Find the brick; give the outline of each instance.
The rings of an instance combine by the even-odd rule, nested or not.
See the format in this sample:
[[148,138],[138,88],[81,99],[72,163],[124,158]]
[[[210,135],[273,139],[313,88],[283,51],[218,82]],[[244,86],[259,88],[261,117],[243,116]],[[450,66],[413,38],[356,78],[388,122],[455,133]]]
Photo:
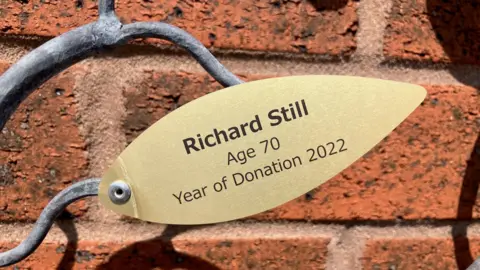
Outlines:
[[466,269],[480,254],[479,243],[480,245],[480,239],[476,238],[471,239],[461,238],[450,239],[444,238],[422,238],[420,239],[385,239],[368,241],[361,259],[364,269],[386,270],[395,269],[399,270],[404,269]]
[[206,75],[200,76],[196,74],[169,72],[171,73],[157,73],[150,71],[145,71],[145,77],[137,84],[133,85],[124,91],[124,95],[126,99],[126,104],[127,116],[123,125],[126,135],[128,144],[150,126],[169,112],[192,100],[204,95],[210,92],[221,89],[221,85],[212,78]]
[[48,1],[38,0],[30,1],[2,0],[0,8],[0,31],[5,34],[24,35],[31,35],[47,37],[57,36],[74,28],[94,21],[97,17],[96,3],[92,1]]
[[[74,80],[72,75],[67,71],[48,81],[43,86],[32,93],[19,107],[14,113],[0,134],[0,221],[35,221],[51,198],[74,181],[79,180],[86,176],[88,163],[85,150],[86,144],[80,133],[79,127],[76,117],[76,111],[73,93]],[[85,203],[81,201],[67,208],[73,215],[78,216],[84,213],[87,209]],[[2,64],[0,71],[4,72],[7,66]]]
[[[143,79],[126,89],[125,88],[124,94],[126,101],[127,116],[123,125],[128,144],[150,126],[174,109],[178,108],[187,103],[204,95],[224,88],[210,76],[207,74],[197,74],[182,72],[170,72],[166,73],[149,71],[147,70],[144,74]],[[259,76],[252,76],[248,77],[238,76],[243,80],[251,80],[263,78]]]
[[[238,239],[232,240],[228,239],[220,240],[175,240],[171,243],[156,239],[148,241],[133,243],[123,243],[81,242],[75,245],[67,245],[60,243],[43,243],[38,250],[25,260],[15,265],[21,269],[173,269],[313,269],[317,270],[325,269],[325,263],[329,239],[316,238],[307,240],[293,239]],[[13,247],[12,243],[0,243],[0,251]]]
[[[326,183],[305,195],[251,218],[265,220],[384,220],[407,219],[446,219],[480,217],[480,202],[476,202],[475,177],[480,169],[479,155],[480,141],[474,147],[480,131],[479,96],[477,90],[471,87],[449,86],[426,86],[428,94],[423,104],[386,138],[363,157]],[[180,105],[220,88],[209,76],[200,74],[148,72],[138,85],[125,91],[127,115],[124,127],[129,143],[139,134],[174,108],[176,104]],[[241,78],[247,81],[262,78],[247,76]],[[459,204],[460,195],[463,203]]]
[[387,58],[393,59],[418,60],[423,61],[470,64],[480,64],[480,52],[478,48],[480,44],[480,25],[477,23],[475,13],[478,8],[480,0],[455,2],[436,0],[394,0],[385,33],[384,52]]
[[[138,21],[165,21],[186,30],[208,47],[261,51],[325,54],[335,56],[350,56],[356,48],[355,36],[358,26],[356,11],[356,2],[352,0],[343,0],[334,5],[320,1],[302,1],[298,0],[278,1],[237,0],[193,1],[160,1],[122,0],[117,2],[117,15],[126,23]],[[4,0],[0,9],[0,31],[9,34],[36,35],[51,37],[58,35],[83,24],[94,21],[96,17],[96,3],[91,1],[43,1],[37,0],[22,4],[22,1]]]

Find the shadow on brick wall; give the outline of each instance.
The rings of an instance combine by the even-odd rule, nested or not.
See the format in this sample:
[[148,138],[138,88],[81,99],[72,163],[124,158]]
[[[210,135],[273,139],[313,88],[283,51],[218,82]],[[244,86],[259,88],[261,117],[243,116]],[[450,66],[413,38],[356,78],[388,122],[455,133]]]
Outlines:
[[[348,0],[307,0],[318,10],[337,10],[342,8],[350,1]],[[281,0],[277,1],[280,2]]]
[[[473,209],[478,195],[480,178],[480,135],[476,141],[474,148],[469,159],[462,184],[461,191],[459,198],[459,203],[457,211],[457,220],[471,220],[473,215]],[[452,234],[455,251],[455,257],[458,269],[467,269],[473,262],[476,258],[471,253],[471,247],[467,235],[468,223],[460,223],[462,224],[455,225],[452,230]]]
[[145,270],[161,268],[167,270],[179,269],[194,270],[220,270],[220,268],[201,258],[189,254],[176,251],[172,241],[174,237],[189,230],[199,228],[205,226],[176,226],[168,225],[160,236],[149,240],[135,243],[124,248],[112,255],[108,261],[98,266],[96,270],[125,269],[140,269]]
[[57,267],[57,270],[69,270],[73,269],[75,261],[75,256],[78,250],[78,234],[75,227],[74,222],[67,210],[59,218],[56,222],[57,225],[63,232],[67,237],[67,244],[65,247],[61,247],[56,250],[59,252],[63,252],[63,256],[60,262]]
[[[434,32],[446,55],[453,64],[480,66],[480,19],[478,12],[480,5],[480,0],[463,0],[455,1],[433,0],[427,0],[427,13]],[[467,233],[468,221],[472,220],[474,207],[478,196],[480,177],[480,136],[478,136],[468,162],[463,181],[459,198],[459,203],[457,211],[457,220],[467,221],[452,228],[452,235],[455,251],[455,257],[458,269],[465,269],[472,264],[476,257],[472,256],[470,243],[467,237]],[[473,78],[468,76],[460,69],[453,67],[450,73],[463,83],[479,89],[480,83],[480,73]]]

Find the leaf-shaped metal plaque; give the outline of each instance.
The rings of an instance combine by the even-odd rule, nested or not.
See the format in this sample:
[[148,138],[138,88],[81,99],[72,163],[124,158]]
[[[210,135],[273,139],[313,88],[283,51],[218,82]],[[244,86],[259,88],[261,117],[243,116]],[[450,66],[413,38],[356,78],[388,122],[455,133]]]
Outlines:
[[[283,204],[313,189],[338,174],[375,146],[406,118],[422,102],[426,95],[425,89],[416,85],[369,78],[342,76],[294,76],[253,81],[224,89],[204,96],[189,103],[162,118],[143,133],[129,145],[108,170],[102,179],[99,191],[100,200],[108,208],[119,213],[148,221],[169,224],[200,224],[221,222],[245,217],[259,213]],[[124,204],[113,204],[108,194],[109,186],[119,179],[132,189],[129,201]]]

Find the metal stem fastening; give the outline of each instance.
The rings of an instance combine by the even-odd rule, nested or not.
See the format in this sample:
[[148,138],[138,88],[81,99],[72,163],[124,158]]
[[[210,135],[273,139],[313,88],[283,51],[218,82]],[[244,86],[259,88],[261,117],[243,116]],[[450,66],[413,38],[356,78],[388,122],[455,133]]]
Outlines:
[[[203,44],[186,32],[172,25],[160,22],[140,22],[124,25],[120,22],[115,14],[114,0],[100,0],[98,5],[99,11],[99,17],[97,21],[74,29],[48,41],[23,57],[0,76],[0,130],[4,128],[5,124],[24,99],[45,82],[62,71],[96,52],[100,52],[114,46],[122,45],[135,38],[157,38],[167,40],[182,47],[189,52],[212,77],[225,87],[236,85],[243,82],[223,66],[209,51]],[[85,197],[98,195],[98,186],[101,179],[89,179],[77,183],[65,189],[52,199],[43,211],[36,222],[32,231],[26,239],[16,247],[0,254],[0,266],[6,266],[14,264],[29,256],[41,243],[47,234],[57,216],[70,204]],[[112,186],[112,201],[119,204],[124,203],[130,198],[130,188],[124,182],[119,182]]]
[[120,205],[128,202],[131,196],[131,190],[128,184],[123,181],[119,180],[114,182],[109,186],[108,194],[110,199],[113,203]]

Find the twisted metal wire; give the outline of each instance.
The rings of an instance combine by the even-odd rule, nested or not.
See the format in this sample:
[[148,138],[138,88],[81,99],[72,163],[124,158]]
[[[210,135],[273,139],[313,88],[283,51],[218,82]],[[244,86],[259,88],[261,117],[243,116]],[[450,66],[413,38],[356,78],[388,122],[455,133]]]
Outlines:
[[[164,39],[182,47],[192,55],[213,78],[226,87],[242,83],[242,81],[229,71],[196,39],[186,32],[174,26],[159,22],[137,23],[122,25],[115,14],[114,0],[99,0],[99,19],[95,22],[79,27],[50,40],[23,57],[0,76],[0,130],[4,128],[5,124],[24,99],[45,82],[62,71],[78,62],[87,58],[96,52],[123,44],[134,38],[149,37]],[[70,204],[85,197],[98,195],[98,187],[100,180],[96,178],[79,182],[67,188],[54,197],[42,212],[27,238],[16,247],[0,254],[0,267],[14,264],[24,259],[36,250],[47,234],[58,215]]]

